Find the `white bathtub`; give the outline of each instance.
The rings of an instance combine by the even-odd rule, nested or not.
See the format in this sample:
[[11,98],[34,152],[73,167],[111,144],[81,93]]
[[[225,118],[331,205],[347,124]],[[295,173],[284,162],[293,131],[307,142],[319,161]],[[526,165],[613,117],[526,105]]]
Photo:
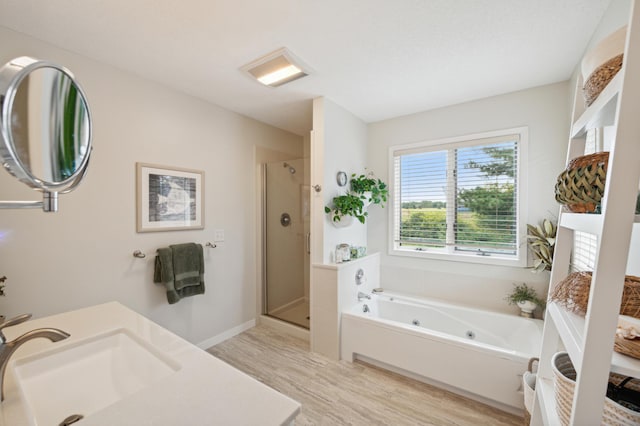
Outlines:
[[341,331],[341,358],[350,361],[357,357],[386,367],[510,411],[523,408],[522,381],[521,377],[530,358],[539,356],[542,331],[542,321],[415,298],[384,292],[360,303],[342,314]]

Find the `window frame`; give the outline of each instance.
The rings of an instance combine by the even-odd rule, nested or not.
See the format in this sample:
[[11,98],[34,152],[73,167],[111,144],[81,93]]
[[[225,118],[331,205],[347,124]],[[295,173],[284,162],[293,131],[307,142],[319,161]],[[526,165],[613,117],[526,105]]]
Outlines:
[[[480,264],[524,267],[528,266],[528,253],[526,241],[527,232],[526,227],[528,216],[527,202],[528,176],[527,168],[528,146],[528,126],[477,133],[400,145],[389,146],[388,154],[389,188],[388,253],[390,255],[426,259],[453,261]],[[479,141],[484,139],[504,137],[518,133],[519,137],[516,161],[516,192],[517,196],[516,205],[516,254],[512,256],[493,254],[486,256],[480,256],[473,252],[457,251],[450,247],[419,250],[408,248],[403,248],[395,240],[395,232],[400,220],[399,192],[396,187],[395,157],[397,152],[423,149],[425,151],[448,150],[467,146],[480,145]],[[447,209],[447,216],[451,214]]]

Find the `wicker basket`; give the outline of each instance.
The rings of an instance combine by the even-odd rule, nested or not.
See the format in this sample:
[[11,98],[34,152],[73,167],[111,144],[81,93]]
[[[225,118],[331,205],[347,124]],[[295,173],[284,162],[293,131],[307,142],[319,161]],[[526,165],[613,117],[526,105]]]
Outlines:
[[603,38],[585,54],[581,62],[581,77],[584,82],[583,91],[585,103],[588,107],[593,102],[616,74],[621,69],[622,65],[627,33],[627,26],[623,26]]
[[584,156],[578,157],[570,161],[565,170],[558,176],[555,188],[555,198],[559,203],[564,205],[572,212],[576,213],[595,212],[599,205],[604,192],[609,152],[601,152]]
[[614,343],[614,350],[619,353],[638,359],[640,359],[640,340],[636,339],[631,340],[616,336]]
[[623,55],[621,54],[610,59],[598,67],[586,80],[583,87],[583,95],[586,106],[590,106],[613,78],[618,73],[622,67],[623,61]]
[[[550,300],[556,302],[569,311],[582,316],[586,314],[589,299],[590,285],[592,276],[590,272],[582,271],[584,272],[575,272],[570,274],[553,288],[550,294]],[[640,278],[634,276],[626,275],[620,309],[620,314],[640,318]]]
[[[572,408],[574,388],[575,388],[576,372],[567,353],[565,352],[558,352],[553,356],[552,363],[554,378],[556,408],[561,424],[565,426],[569,424]],[[608,398],[605,398],[602,425],[631,426],[640,424],[640,413],[629,409]],[[618,384],[623,381],[625,377],[611,372],[608,380],[613,383]],[[640,380],[634,379],[626,387],[636,390],[640,390]]]
[[614,344],[614,350],[619,353],[638,359],[640,359],[640,319],[622,315],[618,317],[618,322]]

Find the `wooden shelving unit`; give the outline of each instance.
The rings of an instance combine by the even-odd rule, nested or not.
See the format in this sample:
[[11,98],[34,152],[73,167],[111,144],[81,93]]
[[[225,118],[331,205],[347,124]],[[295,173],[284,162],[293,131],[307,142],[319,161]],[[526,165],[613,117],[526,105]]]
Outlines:
[[567,161],[584,154],[585,139],[588,129],[614,125],[615,137],[611,147],[601,214],[574,214],[560,211],[553,269],[550,281],[550,290],[568,275],[575,231],[587,232],[597,236],[597,246],[587,314],[584,318],[569,312],[554,303],[549,303],[545,322],[535,401],[531,425],[559,425],[560,421],[556,411],[551,358],[557,351],[566,350],[578,374],[574,394],[571,425],[599,425],[603,411],[609,372],[613,371],[627,376],[640,377],[640,361],[614,352],[613,345],[627,265],[631,235],[634,227],[640,226],[640,217],[634,214],[640,178],[640,4],[633,0],[630,13],[623,67],[590,107],[585,108],[580,91],[581,81],[576,89],[567,157]]

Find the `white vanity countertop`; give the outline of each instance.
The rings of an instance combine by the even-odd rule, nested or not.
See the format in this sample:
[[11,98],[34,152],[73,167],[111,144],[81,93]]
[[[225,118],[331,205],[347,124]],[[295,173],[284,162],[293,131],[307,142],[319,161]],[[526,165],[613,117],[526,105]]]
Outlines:
[[[56,343],[40,338],[27,342],[14,353],[7,369],[5,380],[5,401],[0,404],[0,426],[32,425],[25,409],[20,390],[14,379],[13,362],[25,356],[71,344],[101,333],[122,328],[129,330],[180,364],[181,369],[155,384],[117,402],[81,420],[77,426],[104,425],[233,425],[278,425],[291,423],[300,411],[300,404],[234,368],[137,313],[116,302],[104,304],[26,322],[3,330],[9,341],[30,330],[45,327],[55,327],[67,332],[72,336]],[[52,395],[57,390],[51,389]]]

